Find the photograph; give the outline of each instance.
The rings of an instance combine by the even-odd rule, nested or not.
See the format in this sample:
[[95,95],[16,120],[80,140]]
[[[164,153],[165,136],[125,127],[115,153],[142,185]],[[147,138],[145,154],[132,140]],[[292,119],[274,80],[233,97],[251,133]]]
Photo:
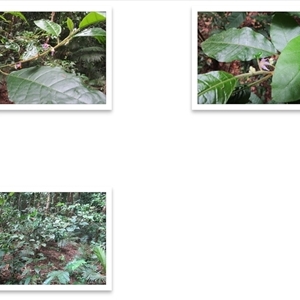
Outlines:
[[197,73],[197,96],[193,103],[193,109],[209,109],[213,107],[232,109],[236,108],[241,109],[286,109],[300,109],[300,92],[299,88],[300,80],[300,62],[299,57],[300,35],[300,12],[266,12],[246,11],[213,12],[195,11],[196,22],[192,25],[197,26],[197,33],[194,29],[194,40],[197,34],[197,51],[196,55]]
[[111,68],[110,63],[110,38],[108,33],[111,29],[109,25],[110,17],[109,11],[105,10],[98,11],[45,11],[37,12],[15,11],[0,11],[0,109],[4,110],[37,109],[84,109],[107,110],[111,109],[111,101],[107,81],[108,77],[107,70]]
[[60,286],[60,291],[66,287],[70,290],[86,287],[91,290],[110,290],[110,276],[111,268],[106,252],[111,250],[110,240],[107,236],[107,226],[111,212],[110,195],[106,192],[0,192],[0,290],[18,290],[17,285],[22,291],[25,287],[33,290],[37,287],[46,288],[53,290]]

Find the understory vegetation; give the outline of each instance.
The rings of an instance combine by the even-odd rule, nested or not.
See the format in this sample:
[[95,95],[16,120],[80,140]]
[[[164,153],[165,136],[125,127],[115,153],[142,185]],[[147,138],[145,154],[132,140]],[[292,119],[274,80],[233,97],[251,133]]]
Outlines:
[[299,58],[300,38],[300,12],[198,12],[198,104],[300,104],[300,62]]
[[106,285],[106,193],[92,193],[28,192],[20,193],[8,192],[0,194],[0,284],[11,285],[15,284],[22,285],[56,285],[60,284],[85,285]]
[[106,12],[0,12],[0,104],[106,104]]

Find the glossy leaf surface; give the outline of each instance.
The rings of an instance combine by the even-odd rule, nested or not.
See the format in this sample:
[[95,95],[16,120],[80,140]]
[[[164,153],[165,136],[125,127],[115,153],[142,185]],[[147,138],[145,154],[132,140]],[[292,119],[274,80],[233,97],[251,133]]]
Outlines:
[[211,36],[201,44],[203,50],[206,55],[215,59],[221,62],[230,62],[234,60],[248,61],[253,59],[257,53],[261,53],[262,57],[270,56],[276,53],[276,49],[270,41],[261,34],[255,32],[251,29],[247,27],[240,29],[233,28]]
[[35,26],[37,26],[48,33],[49,34],[53,36],[57,37],[60,35],[61,31],[61,26],[58,24],[54,22],[47,20],[41,19],[43,20],[38,20],[33,22],[37,25]]
[[85,16],[82,20],[79,25],[79,28],[82,29],[86,27],[106,20],[106,17],[101,14],[97,12],[91,12]]
[[58,67],[53,68],[46,66],[41,67],[34,67],[12,72],[10,74],[7,78],[7,85],[9,97],[11,100],[17,104],[106,104],[106,95],[97,90],[91,90],[84,86],[76,75],[67,73]]
[[291,16],[287,13],[277,12],[273,17],[270,29],[270,34],[272,41],[278,51],[279,49],[280,53],[286,46],[290,40],[291,40],[299,35],[300,35],[300,27],[293,17]]
[[214,71],[204,74],[198,75],[198,104],[225,104],[234,90],[237,80],[234,76],[230,74],[223,71]]
[[287,45],[283,50],[276,64],[276,68],[273,76],[272,85],[272,92],[273,100],[277,103],[283,103],[300,100],[300,39],[300,35],[290,41]]

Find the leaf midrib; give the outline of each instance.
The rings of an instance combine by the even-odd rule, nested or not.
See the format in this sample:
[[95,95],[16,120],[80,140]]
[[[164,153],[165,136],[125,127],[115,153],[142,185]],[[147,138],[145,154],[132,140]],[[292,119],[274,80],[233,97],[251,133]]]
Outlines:
[[274,54],[274,52],[269,52],[271,51],[260,48],[255,47],[247,45],[235,43],[226,42],[226,43],[224,42],[210,41],[210,43],[218,45],[224,45],[226,49],[227,46],[235,46],[249,48],[257,50],[263,51],[267,53]]
[[[198,93],[198,97],[199,96],[203,95],[211,90],[215,89],[215,87],[219,87],[218,86],[231,81],[235,81],[236,84],[236,80],[233,76],[232,78],[229,78],[224,81],[222,81],[219,83],[213,86],[212,86],[206,90],[205,90],[202,92]],[[198,78],[198,82],[199,84],[199,80]]]

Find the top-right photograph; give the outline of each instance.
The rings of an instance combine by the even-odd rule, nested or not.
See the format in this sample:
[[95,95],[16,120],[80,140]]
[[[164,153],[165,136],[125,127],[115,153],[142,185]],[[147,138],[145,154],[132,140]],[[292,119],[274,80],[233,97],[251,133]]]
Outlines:
[[242,105],[249,104],[262,105],[267,104],[300,104],[300,12],[198,12],[197,17],[198,30],[197,47],[197,106],[219,104],[223,105],[230,104]]

